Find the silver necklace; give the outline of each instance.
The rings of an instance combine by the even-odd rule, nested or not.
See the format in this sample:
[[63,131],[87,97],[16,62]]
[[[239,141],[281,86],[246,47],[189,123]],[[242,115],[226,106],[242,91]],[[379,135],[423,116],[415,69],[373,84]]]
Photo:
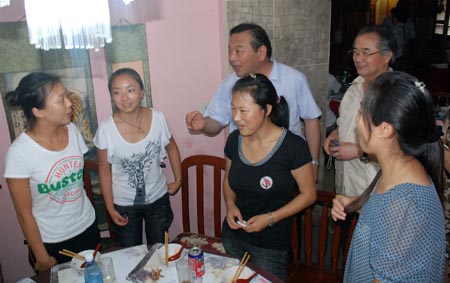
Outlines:
[[145,132],[144,131],[141,127],[141,125],[143,117],[143,112],[142,108],[140,108],[139,119],[138,125],[133,124],[127,121],[122,119],[120,116],[120,112],[117,113],[117,118],[118,116],[119,120],[133,127],[138,129],[139,133]]

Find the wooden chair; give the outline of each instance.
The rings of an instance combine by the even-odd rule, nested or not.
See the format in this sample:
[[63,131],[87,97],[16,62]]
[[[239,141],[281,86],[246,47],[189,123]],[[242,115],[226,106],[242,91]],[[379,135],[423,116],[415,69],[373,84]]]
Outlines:
[[[293,263],[291,263],[289,274],[289,282],[313,282],[315,283],[342,282],[346,259],[353,231],[357,222],[358,214],[348,215],[347,224],[331,220],[330,212],[332,207],[332,201],[336,193],[327,192],[318,190],[317,199],[315,203],[303,212],[302,227],[303,234],[301,246],[305,254],[298,260],[294,259]],[[316,212],[320,212],[320,218],[316,222],[313,216]],[[343,232],[346,232],[345,243],[341,241]],[[317,232],[315,231],[314,227],[318,228]]]
[[[99,206],[96,205],[94,198],[94,192],[93,188],[96,186],[99,186],[99,183],[94,184],[93,180],[94,180],[93,176],[95,173],[98,177],[99,166],[98,162],[90,160],[85,160],[84,169],[84,173],[83,177],[85,189],[88,197],[90,201],[96,210],[97,220],[98,218],[97,212]],[[117,236],[113,231],[112,226],[113,222],[105,206],[104,210],[106,217],[107,225],[108,227],[109,237],[101,237],[102,243],[102,250],[113,248],[120,247],[119,240]]]
[[[222,222],[221,213],[222,182],[225,169],[225,159],[221,157],[205,155],[195,155],[185,158],[182,162],[182,187],[181,192],[182,196],[183,224],[183,233],[177,236],[173,241],[182,243],[184,240],[188,240],[188,246],[193,244],[217,247],[217,250],[224,252],[221,246],[221,226]],[[206,235],[205,219],[205,195],[212,195],[213,199],[213,212],[207,212],[213,214],[214,228],[214,235]],[[195,197],[197,206],[194,216],[197,222],[197,233],[192,233],[191,222],[191,216],[192,212],[189,207],[191,192]],[[195,174],[195,186],[191,186],[189,169],[193,167]],[[211,178],[207,177],[205,173],[213,171]],[[211,182],[205,185],[205,181]],[[206,169],[211,167],[211,170]]]

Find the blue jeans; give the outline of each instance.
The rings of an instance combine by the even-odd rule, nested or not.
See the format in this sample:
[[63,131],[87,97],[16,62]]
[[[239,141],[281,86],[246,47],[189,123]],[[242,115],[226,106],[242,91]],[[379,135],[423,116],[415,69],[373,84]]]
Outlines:
[[285,282],[287,282],[287,276],[289,257],[289,251],[280,249],[271,249],[263,248],[247,243],[242,239],[234,234],[227,225],[223,225],[222,234],[222,242],[226,252],[241,259],[246,251],[251,255],[250,262],[263,269],[273,274]]
[[129,247],[143,244],[142,238],[143,220],[145,223],[145,231],[147,244],[164,243],[164,232],[168,230],[173,220],[173,213],[170,204],[169,195],[165,193],[165,195],[153,203],[142,205],[124,206],[114,205],[116,210],[121,214],[128,216],[128,223],[124,226],[119,226],[113,223],[113,231],[118,235],[123,247]]

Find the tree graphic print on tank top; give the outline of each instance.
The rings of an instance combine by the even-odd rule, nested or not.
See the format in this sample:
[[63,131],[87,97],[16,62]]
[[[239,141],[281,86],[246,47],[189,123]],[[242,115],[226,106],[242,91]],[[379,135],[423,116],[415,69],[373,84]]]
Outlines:
[[123,173],[128,174],[128,183],[130,190],[135,190],[136,192],[134,204],[145,204],[145,198],[146,194],[145,187],[145,178],[144,174],[151,169],[151,165],[158,161],[157,159],[159,158],[161,150],[160,142],[150,141],[145,148],[145,151],[140,153],[135,153],[128,158],[121,159],[121,165]]

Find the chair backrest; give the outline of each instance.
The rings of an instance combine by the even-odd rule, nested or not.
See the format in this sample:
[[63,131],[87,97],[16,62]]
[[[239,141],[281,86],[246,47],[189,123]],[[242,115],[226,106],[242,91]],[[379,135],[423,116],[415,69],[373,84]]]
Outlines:
[[[94,198],[94,193],[93,186],[94,188],[93,179],[93,173],[98,175],[99,169],[99,165],[97,161],[87,160],[85,160],[84,169],[84,176],[83,174],[84,185],[87,195],[95,209],[97,207],[96,206]],[[107,220],[109,236],[111,238],[117,238],[117,235],[113,232],[112,225],[112,220],[105,207],[106,222]]]
[[[214,214],[214,236],[220,239],[221,233],[221,207],[222,185],[222,177],[225,170],[225,159],[221,157],[205,155],[194,155],[184,159],[182,162],[182,190],[183,226],[184,232],[191,232],[190,223],[189,198],[190,192],[194,193],[197,201],[197,205],[196,216],[199,234],[205,234],[205,212],[204,208],[205,198],[205,192],[210,190],[212,187]],[[196,184],[195,188],[189,187],[189,170],[191,167],[195,167],[195,172]],[[211,178],[205,178],[205,169],[208,167],[212,167],[213,174],[212,183],[205,185],[205,181]]]
[[[358,214],[356,213],[348,215],[345,223],[339,221],[335,222],[331,220],[330,212],[332,207],[332,201],[336,194],[331,192],[321,191],[317,191],[317,199],[315,203],[304,211],[303,228],[304,232],[303,237],[304,259],[304,264],[308,267],[315,265],[320,269],[327,270],[334,272],[345,267],[345,263],[353,231],[357,222]],[[314,224],[313,209],[321,207],[320,218]],[[313,248],[313,237],[317,242],[317,249]],[[339,261],[339,255],[343,251],[341,264],[338,267]],[[318,236],[315,235],[314,226],[318,227]]]

